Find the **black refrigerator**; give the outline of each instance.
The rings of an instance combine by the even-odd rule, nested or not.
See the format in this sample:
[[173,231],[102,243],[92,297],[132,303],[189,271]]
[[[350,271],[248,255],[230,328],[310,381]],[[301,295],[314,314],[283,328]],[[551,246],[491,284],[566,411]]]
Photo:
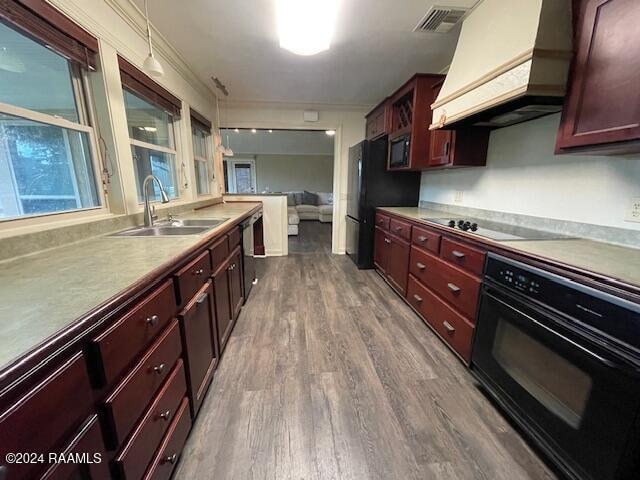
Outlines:
[[346,236],[346,253],[360,269],[373,269],[373,255],[375,220],[375,208],[382,206],[408,206],[415,207],[419,204],[420,172],[390,172],[386,171],[387,159],[387,137],[372,141],[364,141],[350,148],[349,155],[347,197]]

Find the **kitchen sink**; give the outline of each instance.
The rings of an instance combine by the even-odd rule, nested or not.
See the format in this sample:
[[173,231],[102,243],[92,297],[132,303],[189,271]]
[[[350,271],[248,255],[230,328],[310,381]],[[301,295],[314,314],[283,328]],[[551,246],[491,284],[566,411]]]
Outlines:
[[185,226],[163,225],[158,225],[150,227],[137,227],[112,234],[109,236],[126,237],[142,237],[165,236],[173,236],[196,235],[200,234],[212,228],[211,226]]
[[169,225],[173,227],[208,227],[210,228],[218,226],[225,222],[229,220],[227,217],[222,219],[173,219],[167,222],[162,222],[162,225]]

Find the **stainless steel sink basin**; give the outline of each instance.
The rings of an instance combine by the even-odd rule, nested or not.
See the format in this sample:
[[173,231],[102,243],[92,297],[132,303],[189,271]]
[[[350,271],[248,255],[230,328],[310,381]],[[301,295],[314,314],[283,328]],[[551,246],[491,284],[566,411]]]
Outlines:
[[173,236],[196,235],[200,234],[212,228],[211,226],[184,226],[162,225],[158,225],[151,227],[137,227],[119,232],[109,236],[128,237],[141,237],[164,236]]
[[223,219],[174,219],[167,225],[171,225],[173,227],[188,227],[192,226],[201,227],[207,227],[212,228],[220,225],[228,220],[228,217]]

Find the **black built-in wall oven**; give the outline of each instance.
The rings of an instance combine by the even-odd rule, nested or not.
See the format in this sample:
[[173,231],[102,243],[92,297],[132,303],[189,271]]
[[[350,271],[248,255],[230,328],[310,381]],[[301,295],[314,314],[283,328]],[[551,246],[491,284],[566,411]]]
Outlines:
[[640,479],[640,305],[627,301],[554,274],[493,254],[489,254],[485,270],[485,277],[472,356],[472,371],[482,385],[569,478],[595,480]]

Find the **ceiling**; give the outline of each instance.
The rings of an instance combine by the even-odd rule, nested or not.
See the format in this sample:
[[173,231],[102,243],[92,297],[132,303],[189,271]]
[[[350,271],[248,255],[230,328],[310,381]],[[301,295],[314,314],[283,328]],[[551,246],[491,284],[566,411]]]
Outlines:
[[[343,0],[331,49],[311,57],[298,56],[279,48],[276,27],[275,0],[193,0],[182,2],[177,10],[175,0],[149,0],[149,13],[152,23],[180,53],[202,80],[211,84],[210,76],[217,76],[228,88],[231,101],[243,101],[353,105],[371,105],[377,103],[416,72],[437,73],[448,65],[452,57],[460,27],[447,34],[416,33],[412,31],[433,4],[444,6],[473,6],[477,0]],[[143,9],[143,0],[132,0],[139,8]]]

